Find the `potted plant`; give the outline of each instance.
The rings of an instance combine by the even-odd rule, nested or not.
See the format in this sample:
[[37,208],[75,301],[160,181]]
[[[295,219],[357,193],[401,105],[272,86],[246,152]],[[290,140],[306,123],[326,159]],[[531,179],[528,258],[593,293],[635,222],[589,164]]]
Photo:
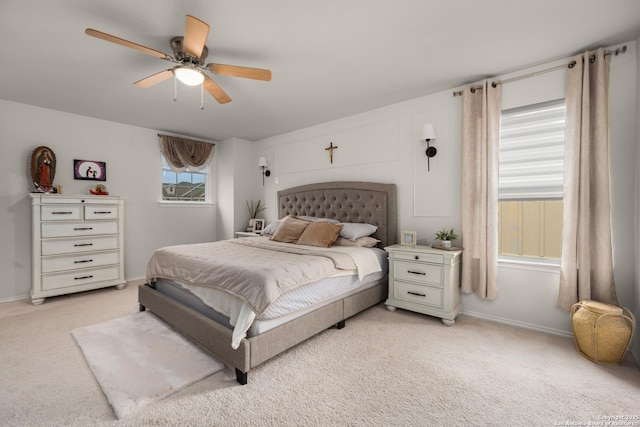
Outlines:
[[248,228],[253,229],[254,224],[255,220],[260,212],[264,211],[266,208],[259,199],[255,205],[253,199],[251,202],[247,201],[246,202],[250,218],[249,220],[249,224]]
[[436,239],[441,241],[441,246],[445,248],[451,248],[451,242],[459,237],[458,236],[452,227],[450,230],[443,229],[439,230],[435,235]]

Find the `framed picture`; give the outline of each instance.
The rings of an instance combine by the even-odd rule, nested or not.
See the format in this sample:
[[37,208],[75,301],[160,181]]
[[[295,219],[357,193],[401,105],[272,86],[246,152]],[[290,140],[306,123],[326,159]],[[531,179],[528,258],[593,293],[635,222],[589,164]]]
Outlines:
[[254,222],[253,230],[251,230],[255,233],[262,233],[265,223],[265,219],[255,219]]
[[79,180],[106,181],[106,163],[104,162],[87,160],[74,160],[74,179]]
[[400,244],[403,246],[416,246],[417,238],[417,233],[414,231],[402,231],[401,234]]

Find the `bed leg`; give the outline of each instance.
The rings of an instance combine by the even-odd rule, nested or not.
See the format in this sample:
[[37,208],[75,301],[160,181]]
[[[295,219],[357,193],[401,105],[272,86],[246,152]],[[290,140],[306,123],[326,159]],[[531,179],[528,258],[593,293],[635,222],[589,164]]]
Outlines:
[[339,329],[343,329],[345,327],[346,323],[346,322],[344,319],[342,320],[336,324],[336,328]]
[[146,311],[146,307],[144,305],[140,304],[139,305],[139,311],[141,312]]
[[237,367],[235,370],[236,374],[236,380],[239,384],[244,385],[246,385],[248,380],[247,375],[248,377],[248,373],[240,371]]

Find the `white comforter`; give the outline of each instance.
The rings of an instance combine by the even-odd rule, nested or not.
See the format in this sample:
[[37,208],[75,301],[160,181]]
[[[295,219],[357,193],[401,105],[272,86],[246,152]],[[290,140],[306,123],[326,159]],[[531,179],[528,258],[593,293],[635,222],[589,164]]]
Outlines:
[[[173,246],[158,249],[151,258],[147,266],[147,280],[162,278],[170,279],[186,287],[219,312],[229,317],[234,328],[232,347],[237,348],[256,316],[264,313],[278,297],[289,290],[335,275],[357,273],[360,279],[369,274],[382,271],[374,252],[365,248],[346,246],[334,246],[330,248],[322,248],[274,242],[265,237],[257,237],[198,244]],[[227,294],[233,297],[219,299],[220,293]]]

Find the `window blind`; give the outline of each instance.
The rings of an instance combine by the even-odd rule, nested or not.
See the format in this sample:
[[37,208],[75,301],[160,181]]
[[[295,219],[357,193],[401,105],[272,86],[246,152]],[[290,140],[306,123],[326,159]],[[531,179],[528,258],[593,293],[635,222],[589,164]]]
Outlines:
[[562,199],[563,187],[565,112],[565,100],[561,99],[502,111],[501,116],[501,128],[499,152],[499,200]]

